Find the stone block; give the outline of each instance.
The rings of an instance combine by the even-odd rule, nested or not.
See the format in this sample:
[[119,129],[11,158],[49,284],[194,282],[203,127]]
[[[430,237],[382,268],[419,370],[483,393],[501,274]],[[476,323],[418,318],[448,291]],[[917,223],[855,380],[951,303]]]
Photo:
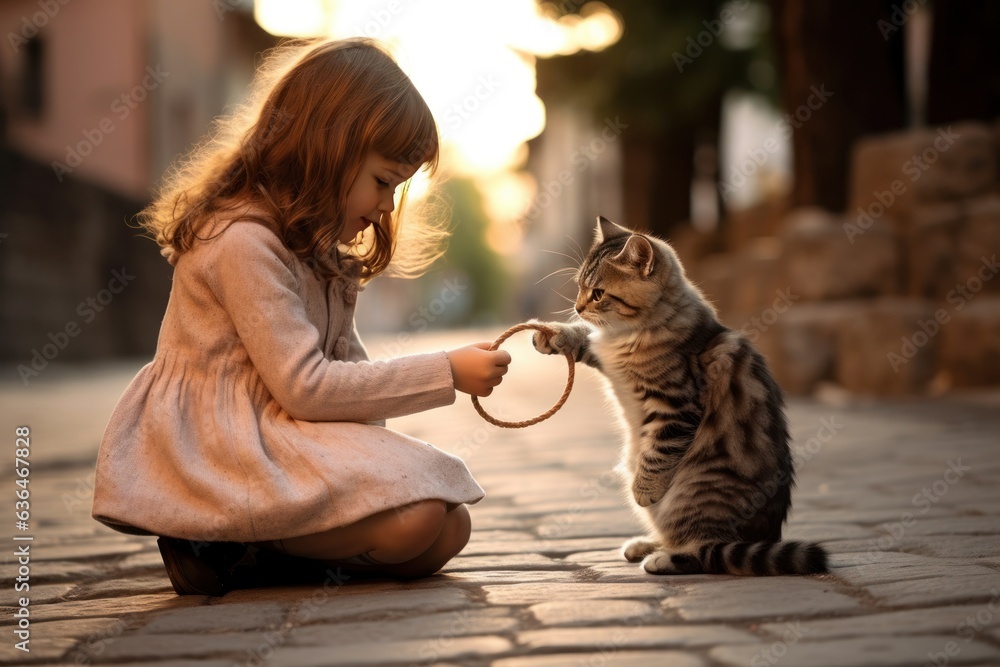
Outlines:
[[508,605],[530,605],[557,599],[582,601],[608,598],[621,599],[637,599],[652,598],[661,599],[672,590],[664,583],[652,583],[619,584],[612,586],[596,583],[553,584],[549,583],[497,585],[483,587],[488,603]]
[[781,316],[774,328],[763,334],[773,339],[773,357],[772,369],[779,383],[787,394],[803,394],[811,392],[820,382],[831,380],[835,375],[839,333],[847,324],[865,310],[864,302],[843,301],[832,303],[808,303],[794,306]]
[[832,215],[818,208],[805,208],[794,211],[788,218],[782,230],[784,245],[783,281],[793,294],[800,295],[804,301],[826,300],[898,294],[900,290],[900,260],[893,229],[884,221],[877,221],[866,229],[854,228],[848,219]]
[[1000,298],[992,296],[981,296],[963,303],[960,309],[957,304],[950,312],[950,320],[942,325],[939,367],[947,377],[949,385],[957,387],[983,386],[1000,384]]
[[612,622],[624,623],[630,621],[635,622],[660,616],[660,612],[647,602],[636,600],[595,600],[581,605],[579,601],[554,600],[533,605],[528,610],[542,626],[556,626],[587,625]]
[[693,266],[705,257],[713,253],[717,253],[723,250],[720,234],[716,231],[705,231],[695,228],[689,224],[680,224],[673,230],[667,240],[676,252],[683,266],[688,267]]
[[306,667],[342,665],[443,664],[439,661],[456,661],[452,664],[478,664],[494,656],[508,653],[513,646],[509,640],[495,636],[482,636],[460,637],[443,636],[433,639],[369,642],[348,642],[340,640],[333,646],[283,646],[274,651],[272,660],[267,663],[287,667]]
[[917,207],[913,212],[906,235],[908,287],[907,293],[913,296],[928,298],[943,298],[956,285],[956,260],[960,238],[967,221],[966,208],[959,203],[945,203]]
[[[782,241],[777,237],[761,237],[747,242],[744,248],[735,254],[734,261],[735,272],[731,289],[732,301],[728,315],[732,320],[732,326],[746,330],[754,328],[760,329],[761,325],[753,322],[753,318],[769,317],[778,315],[771,312],[782,299],[782,294],[788,292],[787,285],[782,285]],[[775,321],[771,318],[770,325]],[[765,322],[764,327],[769,325]]]
[[935,367],[936,329],[935,311],[926,301],[914,299],[880,299],[873,301],[846,324],[838,336],[835,378],[839,384],[856,393],[882,395],[896,395],[923,392],[933,376]]
[[915,206],[926,203],[953,201],[986,193],[993,189],[997,180],[997,155],[991,130],[985,124],[968,122],[945,127],[877,135],[859,140],[853,148],[848,216],[859,221],[881,220],[885,216],[904,228]]
[[789,641],[781,641],[770,644],[740,645],[718,647],[711,650],[709,656],[721,664],[741,667],[758,664],[777,664],[779,654],[782,665],[807,665],[811,667],[843,667],[849,665],[863,665],[867,667],[911,667],[915,665],[933,665],[928,656],[941,656],[939,664],[956,664],[950,656],[960,655],[960,664],[975,664],[977,660],[989,665],[1000,656],[1000,649],[979,642],[965,643],[952,632],[941,635],[856,638],[821,641],[809,641],[808,634],[798,641],[798,637],[792,636]]
[[754,639],[753,635],[743,630],[721,625],[698,625],[664,626],[632,624],[624,626],[609,626],[582,628],[555,628],[522,632],[517,635],[518,643],[526,646],[533,650],[556,650],[560,651],[579,650],[595,646],[613,646],[618,649],[639,649],[659,647],[688,648],[750,642]]
[[[727,622],[742,619],[760,619],[793,615],[798,616],[824,616],[858,609],[860,605],[858,601],[833,590],[834,586],[826,582],[796,577],[733,577],[689,586],[681,593],[667,598],[663,603],[664,607],[674,609],[683,620],[702,622]],[[727,600],[725,605],[718,604],[721,599]]]
[[732,254],[719,254],[709,255],[691,269],[687,270],[688,277],[698,288],[706,299],[712,303],[718,312],[720,317],[724,319],[732,312],[734,279],[735,275],[733,264],[734,260]]
[[597,664],[603,667],[644,667],[666,665],[673,667],[704,667],[708,664],[701,657],[688,652],[651,650],[643,651],[618,651],[610,652],[608,645],[591,645],[592,652],[515,657],[494,661],[490,667],[579,667],[583,665]]
[[956,258],[958,283],[965,284],[970,291],[979,292],[978,283],[982,282],[982,292],[993,294],[1000,294],[1000,280],[995,279],[998,271],[996,257],[1000,252],[1000,195],[992,195],[967,202],[967,222],[959,238]]
[[731,250],[735,250],[745,247],[747,243],[758,237],[774,236],[778,233],[783,219],[789,208],[787,200],[780,198],[772,198],[751,207],[728,212],[722,226],[725,247]]

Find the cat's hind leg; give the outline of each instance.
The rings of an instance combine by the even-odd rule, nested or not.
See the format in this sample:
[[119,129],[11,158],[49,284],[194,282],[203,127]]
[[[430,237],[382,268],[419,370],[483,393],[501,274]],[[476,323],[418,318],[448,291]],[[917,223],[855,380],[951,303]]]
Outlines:
[[640,536],[629,540],[624,543],[622,549],[622,553],[625,559],[630,562],[639,562],[648,555],[658,550],[662,549],[662,544],[654,538],[646,536]]

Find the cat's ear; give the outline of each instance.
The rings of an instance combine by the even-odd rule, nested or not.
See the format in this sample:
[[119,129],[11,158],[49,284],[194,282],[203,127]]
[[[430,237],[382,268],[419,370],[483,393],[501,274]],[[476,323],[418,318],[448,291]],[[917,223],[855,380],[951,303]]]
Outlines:
[[617,264],[626,266],[638,272],[644,277],[649,276],[654,266],[655,252],[651,243],[642,235],[633,234],[628,239],[623,249],[611,259]]
[[595,242],[599,243],[619,236],[628,235],[633,232],[613,222],[602,216],[598,216],[597,220],[597,224],[595,232]]

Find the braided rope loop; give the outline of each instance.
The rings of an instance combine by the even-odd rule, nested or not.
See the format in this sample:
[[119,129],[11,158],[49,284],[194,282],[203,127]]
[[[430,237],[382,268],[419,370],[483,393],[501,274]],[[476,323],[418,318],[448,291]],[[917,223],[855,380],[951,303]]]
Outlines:
[[[497,419],[488,414],[480,404],[477,396],[471,396],[474,408],[483,419],[494,425],[505,428],[522,428],[536,424],[550,417],[560,409],[567,399],[572,389],[575,377],[575,360],[571,352],[566,350],[565,354],[568,364],[568,374],[566,386],[561,396],[553,407],[544,413],[534,418],[522,421],[512,422]],[[554,336],[558,333],[550,327],[538,324],[528,323],[522,323],[512,327],[506,331],[490,346],[489,350],[494,351],[506,340],[514,334],[524,330],[533,329]]]

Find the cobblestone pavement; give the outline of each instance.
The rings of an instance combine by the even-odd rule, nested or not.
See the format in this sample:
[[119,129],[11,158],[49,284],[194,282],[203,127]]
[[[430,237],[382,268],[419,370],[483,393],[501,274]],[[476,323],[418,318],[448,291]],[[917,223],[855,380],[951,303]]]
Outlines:
[[[833,574],[813,577],[749,578],[715,576],[656,577],[621,559],[619,546],[639,529],[610,470],[617,457],[617,434],[595,374],[582,369],[567,406],[550,420],[525,430],[507,431],[483,423],[464,394],[452,406],[391,421],[390,425],[463,456],[488,495],[471,509],[474,528],[471,544],[440,575],[408,584],[389,580],[235,591],[222,597],[176,596],[169,585],[153,538],[125,536],[90,519],[93,463],[104,425],[116,400],[141,363],[116,363],[83,370],[49,369],[28,388],[16,383],[0,386],[4,428],[10,445],[3,470],[4,496],[14,502],[14,424],[31,425],[31,542],[30,581],[30,654],[14,649],[14,544],[4,550],[3,663],[159,665],[399,665],[436,664],[511,667],[665,665],[1000,665],[1000,437],[1000,397],[986,392],[902,402],[859,402],[830,391],[825,399],[789,402],[800,477],[786,537],[822,540],[832,552]],[[515,360],[507,380],[483,405],[507,419],[525,418],[547,409],[561,391],[566,366],[560,358],[535,357],[526,333],[506,343]],[[491,339],[500,331],[427,335],[419,347],[403,345],[404,353]],[[399,349],[395,339],[369,340],[372,356]]]

